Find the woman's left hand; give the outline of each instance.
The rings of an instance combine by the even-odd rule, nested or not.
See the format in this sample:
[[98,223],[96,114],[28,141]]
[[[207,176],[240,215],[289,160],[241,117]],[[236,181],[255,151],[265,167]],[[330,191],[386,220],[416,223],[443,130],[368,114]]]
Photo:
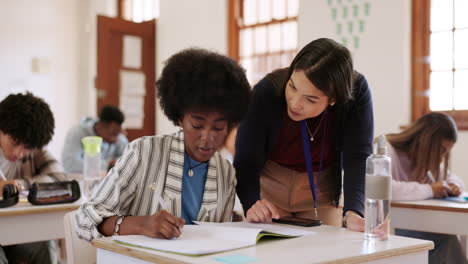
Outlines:
[[453,183],[449,183],[448,186],[451,188],[448,190],[448,194],[451,196],[457,196],[461,194],[461,190],[459,186],[458,185]]
[[351,231],[362,232],[364,232],[365,226],[365,222],[363,217],[352,211],[347,211],[345,215],[346,228]]

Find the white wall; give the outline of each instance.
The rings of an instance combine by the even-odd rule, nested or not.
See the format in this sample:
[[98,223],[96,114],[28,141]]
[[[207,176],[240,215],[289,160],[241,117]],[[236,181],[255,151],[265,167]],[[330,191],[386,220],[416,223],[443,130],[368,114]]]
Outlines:
[[[14,92],[30,91],[36,95],[45,99],[50,105],[55,117],[56,128],[54,138],[48,147],[55,156],[59,157],[66,131],[78,117],[80,92],[79,81],[79,41],[77,33],[79,18],[77,11],[78,7],[78,1],[51,0],[47,1],[13,0],[15,1],[0,1],[0,95],[2,99],[8,94]],[[33,58],[39,58],[44,62],[43,73],[33,73],[31,65]]]
[[458,175],[465,183],[465,190],[468,189],[468,152],[468,131],[459,132],[458,140],[454,147],[452,151],[452,171]]
[[[79,13],[81,19],[78,34],[79,34],[80,48],[80,86],[81,104],[80,119],[85,116],[96,117],[97,106],[95,80],[97,73],[97,15],[102,15],[116,18],[117,12],[116,0],[101,0],[97,1],[93,0],[73,0],[80,2],[80,8]],[[78,123],[79,119],[74,122]]]
[[[369,16],[359,16],[366,20],[365,31],[361,34],[361,44],[359,48],[355,49],[351,46],[356,67],[360,72],[364,73],[370,83],[374,99],[375,129],[375,134],[385,133],[398,130],[400,125],[408,124],[410,115],[410,56],[409,52],[410,30],[410,2],[405,0],[381,1],[371,0],[370,12]],[[161,62],[177,51],[192,46],[196,46],[214,49],[222,53],[226,53],[227,47],[227,20],[226,15],[227,1],[199,1],[179,0],[177,1],[161,1],[160,14],[157,24],[157,72],[161,72],[162,66]],[[326,0],[314,1],[300,0],[299,29],[298,35],[300,47],[319,37],[341,38],[336,32],[336,24],[331,15],[331,7],[338,7],[336,3],[330,6]],[[157,134],[171,132],[174,128],[159,110],[157,124]],[[352,5],[364,1],[353,0],[342,1],[343,5]]]
[[[389,1],[369,0],[370,6],[369,16],[363,16],[361,12],[358,17],[365,20],[364,32],[360,33],[360,46],[356,49],[352,44],[348,46],[353,53],[356,69],[365,75],[371,87],[373,97],[375,125],[375,135],[399,131],[400,126],[409,124],[411,111],[410,69],[411,17],[411,2],[406,0],[395,0]],[[194,1],[184,0],[173,1],[161,0],[160,16],[157,26],[157,72],[161,72],[162,62],[172,54],[181,49],[192,46],[211,48],[225,54],[227,50],[227,20],[226,16],[227,0]],[[299,23],[299,30],[298,34],[300,47],[315,39],[321,37],[328,37],[340,40],[341,36],[336,31],[336,21],[332,19],[331,8],[337,6],[337,1],[333,1],[331,6],[327,0],[300,0]],[[453,170],[468,183],[468,164],[466,160],[468,149],[468,132],[460,132],[458,141],[453,150],[453,159],[452,164]],[[172,132],[176,129],[165,117],[158,107],[157,118],[157,134]],[[362,0],[341,1],[343,5],[364,4]],[[349,9],[350,17],[353,11]]]
[[[360,46],[356,49],[352,43],[347,45],[352,51],[356,69],[365,75],[369,83],[373,97],[375,125],[375,135],[398,130],[400,125],[407,124],[410,120],[410,60],[409,56],[410,22],[410,1],[403,0],[381,1],[366,1],[371,3],[369,17],[362,14],[362,6],[360,6],[360,13],[358,17],[365,20],[364,32],[355,34],[360,36]],[[319,37],[329,37],[340,41],[341,35],[336,32],[336,22],[332,19],[331,8],[337,8],[339,17],[342,6],[350,7],[357,3],[361,4],[365,1],[344,1],[339,5],[335,3],[330,6],[327,1],[312,1],[302,0],[299,17],[299,42],[301,46]],[[342,31],[347,31],[345,26]],[[339,22],[340,18],[335,20]]]
[[[369,16],[362,16],[362,12],[358,17],[365,20],[365,29],[363,33],[359,33],[360,37],[360,47],[356,48],[351,44],[347,46],[352,50],[356,69],[365,75],[370,85],[373,98],[375,126],[374,132],[376,136],[380,134],[399,131],[399,126],[410,124],[411,104],[411,66],[410,62],[411,50],[411,1],[403,0],[382,1],[374,0],[369,0],[370,6]],[[364,1],[357,0],[343,1],[339,4],[335,0],[330,6],[326,0],[317,1],[301,0],[300,4],[299,25],[299,42],[301,46],[316,38],[323,37],[329,37],[339,40],[343,34],[338,34],[336,30],[336,23],[339,19],[332,20],[331,8],[337,8],[339,14],[340,7],[347,6],[351,7],[355,4],[363,5]],[[458,141],[453,150],[452,170],[468,184],[468,165],[467,161],[468,147],[468,132],[460,132]]]
[[[227,54],[227,1],[215,0],[205,0],[201,1],[185,0],[162,0],[160,3],[160,16],[157,21],[156,32],[156,63],[157,79],[163,67],[163,62],[175,53],[183,49],[191,47],[196,47],[209,49],[223,54]],[[158,103],[156,124],[157,134],[164,134],[173,132],[179,130],[165,117]]]
[[[14,0],[15,1],[0,1],[0,95],[2,99],[7,93],[28,90],[42,97],[50,104],[56,119],[56,135],[49,147],[58,158],[67,129],[77,123],[83,115],[96,115],[96,105],[94,81],[96,74],[96,14],[116,16],[115,0],[50,0],[44,1]],[[358,16],[365,21],[365,30],[360,35],[360,47],[349,46],[353,53],[356,68],[366,76],[372,89],[375,121],[375,135],[399,130],[399,126],[410,123],[410,14],[410,1],[402,0],[383,1],[375,0],[367,0],[371,4],[369,16]],[[180,0],[162,0],[160,4],[160,17],[157,21],[156,78],[161,71],[164,61],[171,55],[182,49],[195,46],[214,50],[223,54],[227,54],[227,0],[206,0],[202,1]],[[331,10],[338,1],[318,0],[300,0],[299,23],[299,42],[301,46],[318,37],[331,37],[339,40],[343,36],[336,32],[336,20],[332,19]],[[468,183],[468,164],[466,160],[468,149],[468,132],[460,132],[459,139],[453,150],[453,170]],[[169,133],[177,130],[157,107],[157,134]],[[41,74],[31,72],[31,62],[33,58],[43,58],[49,65],[49,71]],[[363,4],[360,0],[340,1],[343,5]]]

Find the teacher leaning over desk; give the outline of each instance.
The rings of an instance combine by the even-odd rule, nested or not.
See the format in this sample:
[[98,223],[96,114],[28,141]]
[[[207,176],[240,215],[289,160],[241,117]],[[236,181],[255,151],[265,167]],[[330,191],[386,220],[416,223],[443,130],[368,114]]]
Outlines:
[[[253,89],[253,99],[247,115],[239,125],[236,141],[236,152],[234,160],[238,181],[237,192],[249,222],[265,222],[275,218],[291,215],[297,217],[318,218],[328,225],[343,225],[354,231],[364,231],[363,209],[364,205],[365,167],[366,158],[372,153],[373,125],[373,115],[371,94],[365,77],[353,69],[353,63],[349,50],[331,39],[322,38],[313,41],[304,47],[293,60],[290,67],[274,71],[261,80]],[[338,207],[342,186],[344,191],[344,206],[342,212]]]

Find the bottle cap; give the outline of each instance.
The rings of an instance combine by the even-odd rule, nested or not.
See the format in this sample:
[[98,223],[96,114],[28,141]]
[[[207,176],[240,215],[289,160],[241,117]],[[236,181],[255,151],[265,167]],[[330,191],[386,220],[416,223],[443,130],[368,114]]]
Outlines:
[[380,135],[377,140],[377,149],[376,154],[381,155],[386,155],[386,139],[385,135]]
[[92,157],[95,156],[100,153],[101,148],[102,138],[98,136],[86,136],[88,137],[83,137],[81,141],[82,141],[84,148],[85,153],[90,156]]

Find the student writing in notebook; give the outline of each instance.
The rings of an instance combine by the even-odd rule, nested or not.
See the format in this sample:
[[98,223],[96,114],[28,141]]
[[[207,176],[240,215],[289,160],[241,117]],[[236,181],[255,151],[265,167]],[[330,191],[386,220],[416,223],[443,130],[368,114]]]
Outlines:
[[[331,39],[322,38],[313,41],[301,49],[288,68],[280,69],[269,74],[254,87],[252,103],[248,113],[238,127],[234,163],[238,179],[237,192],[249,222],[264,222],[282,216],[291,216],[321,219],[326,225],[343,225],[354,231],[364,231],[363,209],[364,201],[365,161],[372,151],[373,127],[373,117],[371,93],[367,81],[364,76],[354,70],[350,52],[345,47]],[[344,206],[343,211],[338,207],[342,186],[344,191]]]
[[[392,200],[419,200],[459,195],[463,190],[463,183],[456,175],[449,171],[450,152],[457,139],[457,128],[453,119],[446,114],[433,112],[424,116],[401,132],[387,135],[388,145],[388,154],[392,160]],[[429,252],[429,263],[467,263],[459,242],[455,235],[438,234],[434,233],[398,229],[394,232],[398,235],[435,241],[435,248]]]
[[[243,69],[232,59],[209,51],[198,49],[188,49],[174,55],[168,59],[157,84],[159,102],[168,119],[181,128],[180,132],[158,136],[147,136],[131,142],[113,168],[92,196],[90,200],[82,205],[76,216],[77,222],[76,230],[79,237],[88,240],[102,236],[138,234],[158,238],[168,238],[178,237],[184,224],[190,224],[193,220],[216,222],[231,221],[235,199],[235,189],[236,181],[234,167],[217,152],[223,144],[228,133],[241,119],[249,106],[250,88]],[[159,202],[160,195],[164,202]]]
[[101,160],[101,170],[106,171],[114,165],[116,161],[122,154],[128,142],[128,140],[122,132],[122,125],[125,119],[123,112],[117,107],[110,105],[106,105],[101,109],[97,120],[90,117],[87,117],[82,120],[79,125],[74,127],[69,130],[65,139],[62,154],[62,160],[64,168],[68,173],[83,173],[84,161],[84,150],[82,140],[83,137],[92,136],[100,136],[103,140],[101,146],[100,156]]
[[[30,93],[8,95],[0,104],[0,192],[5,184],[14,184],[20,190],[28,189],[33,182],[49,182],[65,180],[65,175],[62,168],[55,158],[44,148],[50,141],[54,133],[55,123],[53,114],[46,102]],[[57,263],[55,252],[56,246],[54,241],[48,241],[7,246],[3,246],[4,255],[0,246],[0,263],[5,263],[5,255],[10,263]]]

